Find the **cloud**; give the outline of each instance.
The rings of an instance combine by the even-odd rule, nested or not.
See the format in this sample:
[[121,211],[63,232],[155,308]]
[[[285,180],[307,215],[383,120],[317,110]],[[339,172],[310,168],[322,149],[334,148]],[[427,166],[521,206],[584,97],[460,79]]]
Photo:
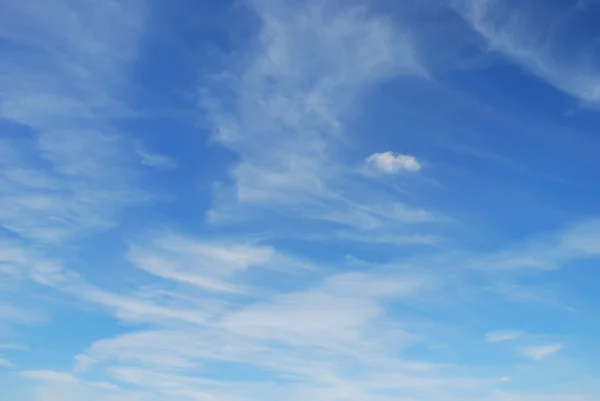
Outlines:
[[176,160],[168,156],[156,153],[152,153],[140,147],[136,148],[136,152],[140,159],[142,164],[147,166],[161,169],[170,170],[174,169],[178,167]]
[[[429,234],[408,234],[404,235],[400,234],[389,234],[383,233],[375,235],[371,233],[349,232],[340,232],[335,236],[336,240],[375,244],[382,245],[396,245],[400,246],[423,245],[430,245],[439,243],[442,239],[437,236]],[[331,238],[327,237],[327,238],[314,237],[314,239],[327,241],[331,241]]]
[[57,263],[49,263],[44,260],[35,265],[30,274],[32,279],[39,284],[49,286],[93,304],[101,306],[114,312],[115,316],[124,321],[139,323],[162,323],[167,322],[204,323],[209,315],[208,308],[209,302],[204,302],[200,299],[191,298],[194,302],[187,301],[182,305],[181,298],[169,293],[147,293],[121,294],[99,288],[83,279],[79,274]]
[[55,400],[74,401],[84,399],[92,401],[160,401],[154,395],[133,390],[127,390],[108,382],[91,381],[82,379],[65,372],[53,371],[25,371],[19,372],[20,376],[36,382],[35,387],[34,399],[40,401],[51,401]]
[[560,344],[550,344],[552,345],[538,346],[534,346],[523,348],[521,351],[523,356],[538,361],[543,359],[555,353],[564,347]]
[[[259,224],[239,224],[229,228],[199,225],[185,209],[176,213],[180,228],[140,236],[139,228],[111,231],[83,250],[62,241],[115,226],[123,209],[149,200],[145,192],[137,190],[139,162],[167,169],[171,161],[144,149],[141,154],[121,133],[122,117],[135,116],[121,92],[134,78],[126,74],[145,30],[145,7],[137,2],[98,2],[79,6],[65,1],[50,10],[40,2],[15,14],[27,16],[45,50],[38,55],[44,68],[11,69],[18,79],[5,112],[8,120],[31,133],[1,149],[9,212],[0,212],[0,221],[17,241],[0,246],[0,261],[30,278],[36,293],[61,302],[59,307],[81,308],[89,319],[102,312],[105,324],[85,349],[65,350],[74,354],[72,372],[60,360],[40,361],[48,370],[21,371],[20,376],[31,381],[35,401],[128,401],[199,400],[242,401],[278,399],[301,401],[493,400],[508,401],[544,398],[499,390],[513,366],[468,364],[473,351],[473,332],[460,324],[474,319],[465,299],[485,310],[500,310],[485,285],[508,276],[499,267],[555,267],[572,259],[596,255],[595,226],[584,224],[489,255],[475,252],[457,255],[441,245],[437,255],[411,253],[393,246],[374,251],[351,244],[359,260],[337,258],[348,249],[288,239],[286,232],[345,233],[338,238],[371,244],[433,244],[437,238],[422,227],[448,220],[440,212],[426,209],[416,193],[399,194],[355,170],[369,151],[350,161],[340,153],[351,135],[347,128],[374,86],[397,76],[409,81],[427,78],[410,34],[378,10],[323,2],[248,1],[257,17],[258,32],[245,53],[232,48],[233,66],[217,76],[224,87],[210,84],[202,96],[214,126],[214,140],[234,154],[228,180],[216,186],[211,222],[265,219]],[[413,156],[390,154],[386,169],[411,172],[421,167]],[[21,28],[12,42],[39,46],[28,29]],[[564,383],[571,378],[544,374],[545,382]],[[162,8],[148,14],[158,19],[163,42]],[[501,323],[485,312],[481,326]],[[488,341],[508,340],[507,335],[488,333]],[[51,59],[52,49],[66,49],[62,58]],[[463,267],[494,266],[493,272]],[[90,382],[86,377],[101,377],[105,382]],[[150,212],[150,223],[163,209]],[[18,86],[32,81],[34,89]],[[314,256],[309,261],[295,254]],[[14,320],[15,309],[5,314]]]
[[[595,44],[579,36],[577,49],[573,49],[569,42],[563,42],[560,38],[572,37],[588,17],[587,11],[578,6],[576,2],[553,5],[546,7],[546,3],[533,3],[528,7],[524,3],[493,0],[466,0],[457,2],[459,11],[472,27],[477,32],[485,39],[491,50],[500,52],[508,58],[556,88],[586,103],[597,104],[600,100],[600,73],[593,63],[595,52]],[[570,18],[562,18],[567,14]]]
[[596,218],[589,218],[568,225],[562,230],[544,234],[538,236],[522,242],[516,246],[478,257],[476,261],[472,263],[474,267],[496,270],[519,270],[523,269],[544,270],[556,269],[570,262],[585,259],[594,259],[600,257],[600,220]]
[[7,45],[0,68],[0,95],[3,99],[0,114],[7,136],[2,145],[7,147],[4,158],[0,159],[0,227],[15,235],[39,243],[57,243],[87,231],[107,228],[114,225],[120,211],[128,206],[148,201],[150,196],[135,186],[136,173],[130,161],[130,151],[113,118],[132,113],[122,100],[125,86],[121,82],[123,72],[136,56],[137,38],[142,34],[143,16],[140,2],[88,2],[85,7],[79,7],[68,1],[57,1],[51,8],[43,1],[35,0],[26,4],[12,3],[3,6],[0,34]]
[[0,350],[26,350],[29,349],[25,346],[17,344],[5,343],[0,343]]
[[508,341],[515,340],[523,336],[523,333],[519,331],[502,330],[500,331],[495,331],[487,333],[485,337],[485,342],[503,342]]
[[9,360],[2,358],[0,358],[0,367],[4,367],[6,368],[11,367],[13,366],[11,362]]
[[[214,207],[208,215],[214,223],[243,219],[257,219],[264,215],[283,214],[291,218],[325,220],[351,226],[372,227],[382,225],[381,219],[371,214],[368,207],[370,203],[392,203],[394,198],[375,186],[361,191],[347,184],[355,173],[353,163],[343,162],[336,157],[336,150],[345,140],[347,119],[363,106],[362,96],[370,88],[388,79],[401,76],[422,79],[427,75],[419,60],[410,37],[391,21],[363,7],[336,7],[315,2],[305,3],[257,1],[251,3],[261,23],[255,44],[242,60],[242,64],[219,75],[220,81],[204,88],[203,107],[207,110],[214,129],[214,138],[238,157],[230,172],[234,185],[222,185],[217,188]],[[416,164],[406,161],[407,168],[415,168]],[[219,95],[224,93],[234,94],[233,98]]]
[[24,265],[29,262],[30,258],[25,251],[21,243],[18,241],[9,240],[5,238],[0,238],[0,272],[9,275],[17,275],[22,270]]
[[189,238],[172,235],[164,235],[153,240],[145,247],[131,246],[128,253],[128,259],[137,267],[159,277],[177,281],[213,291],[236,292],[235,287],[223,281],[237,271],[243,270],[253,266],[266,265],[274,256],[273,248],[262,246],[255,246],[248,244],[235,244],[202,242]]
[[380,153],[374,153],[365,159],[366,163],[381,172],[388,174],[395,174],[403,172],[416,172],[421,169],[421,165],[414,156],[394,153],[390,151]]
[[43,313],[21,306],[15,306],[12,301],[10,304],[0,302],[0,322],[11,322],[19,324],[28,325],[32,325],[43,321],[47,318]]
[[[423,289],[422,281],[409,277],[381,277],[359,274],[339,274],[306,290],[278,296],[270,301],[244,307],[240,310],[227,313],[212,324],[191,327],[140,331],[98,341],[76,359],[83,361],[83,368],[104,368],[113,379],[165,396],[177,394],[185,400],[197,397],[216,397],[220,399],[259,399],[270,394],[299,400],[309,396],[318,400],[337,399],[377,399],[376,391],[396,392],[409,391],[419,394],[434,386],[448,389],[477,388],[483,383],[476,379],[443,376],[444,366],[388,356],[391,349],[400,349],[416,339],[397,327],[383,322],[385,300],[404,299]],[[198,366],[229,366],[250,370],[256,375],[268,374],[268,381],[240,381],[234,386],[227,380],[210,380],[196,374]],[[366,372],[359,379],[349,380],[347,368]]]
[[[74,371],[79,375],[103,373],[116,385],[134,386],[142,395],[152,392],[163,398],[177,396],[186,401],[201,397],[214,397],[224,399],[256,399],[275,392],[286,399],[309,397],[316,400],[343,399],[357,400],[376,399],[382,391],[392,395],[384,401],[407,395],[415,399],[438,399],[444,393],[475,399],[475,394],[490,394],[503,371],[495,371],[483,377],[468,367],[436,363],[431,355],[418,359],[407,358],[413,350],[439,340],[436,333],[441,330],[398,314],[389,306],[427,305],[428,295],[443,296],[445,308],[449,303],[447,289],[455,283],[447,273],[441,283],[434,273],[440,273],[426,261],[416,260],[414,265],[358,263],[351,261],[333,270],[321,264],[318,270],[305,272],[301,279],[289,270],[249,275],[241,284],[252,285],[253,291],[232,296],[203,286],[172,287],[181,281],[164,272],[188,269],[199,275],[218,279],[229,286],[235,274],[261,270],[254,266],[278,261],[278,253],[273,248],[245,242],[215,242],[169,232],[149,237],[129,246],[139,254],[131,260],[142,265],[158,260],[164,271],[154,273],[150,288],[118,293],[97,287],[59,264],[36,264],[35,280],[65,292],[85,302],[86,307],[96,304],[122,321],[141,325],[129,332],[99,340],[75,357]],[[250,371],[258,378],[240,384],[222,373],[228,369]],[[543,358],[553,351],[530,348],[522,351],[529,358]],[[88,385],[73,382],[79,394],[91,393]],[[279,285],[268,285],[269,291],[258,291],[266,280]],[[489,338],[500,342],[499,335],[504,332],[489,333]],[[216,378],[208,380],[198,369],[211,373]],[[295,277],[294,284],[289,286],[289,277]],[[446,264],[453,260],[444,258]]]
[[272,302],[251,306],[226,318],[218,325],[236,333],[265,340],[269,339],[299,345],[308,345],[330,347],[337,347],[349,342],[356,347],[360,346],[361,338],[359,329],[374,321],[382,314],[378,301],[388,298],[402,298],[422,288],[424,283],[420,280],[411,277],[405,278],[399,277],[395,278],[370,276],[358,274],[341,274],[328,280],[321,286],[309,291],[283,295]]
[[70,374],[62,372],[49,371],[45,370],[37,370],[33,371],[21,371],[20,375],[26,378],[40,381],[44,381],[64,383],[73,383],[78,382],[76,378]]
[[[369,399],[380,400],[377,395],[384,392],[392,395],[384,401],[407,395],[415,399],[438,399],[444,393],[476,399],[475,394],[488,393],[498,382],[501,372],[492,372],[489,377],[482,377],[466,367],[436,363],[427,358],[415,360],[406,356],[416,346],[427,345],[436,331],[396,315],[389,305],[417,305],[432,291],[439,291],[438,281],[424,269],[403,269],[398,265],[382,266],[362,262],[350,263],[339,271],[324,270],[310,271],[300,280],[292,272],[284,270],[281,277],[296,277],[292,290],[286,284],[287,278],[270,287],[270,292],[255,292],[243,300],[202,287],[178,288],[176,293],[170,293],[172,277],[158,275],[147,292],[138,288],[132,293],[116,293],[98,288],[63,268],[40,269],[41,281],[68,293],[89,304],[99,305],[116,317],[129,323],[144,324],[125,333],[99,340],[75,357],[74,371],[79,375],[105,373],[118,388],[110,391],[122,392],[121,385],[132,386],[142,394],[154,393],[163,398],[177,396],[186,401],[204,397],[223,399],[258,399],[269,394],[278,394],[287,399],[302,399],[309,396],[316,400],[343,399],[358,400]],[[245,245],[221,244],[172,233],[153,237],[146,243],[136,245],[143,252],[152,252],[177,266],[194,268],[194,262],[208,273],[224,279],[237,270],[249,270],[253,263],[265,263],[277,258],[271,249]],[[251,379],[239,383],[224,372],[239,371],[252,372]],[[83,394],[89,393],[88,384],[72,383]],[[222,265],[224,274],[211,272],[209,266],[216,270]],[[33,374],[32,378],[48,376],[48,382],[53,375]],[[264,279],[260,274],[245,283]]]

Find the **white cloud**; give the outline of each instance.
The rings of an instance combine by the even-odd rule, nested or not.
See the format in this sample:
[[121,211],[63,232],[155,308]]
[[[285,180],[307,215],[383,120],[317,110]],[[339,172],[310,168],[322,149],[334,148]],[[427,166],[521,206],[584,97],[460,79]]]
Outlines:
[[[372,215],[368,207],[371,203],[393,203],[394,198],[374,186],[362,191],[348,184],[348,177],[356,173],[350,163],[343,163],[335,156],[336,150],[344,142],[346,118],[361,106],[361,97],[369,87],[396,76],[423,78],[426,74],[418,59],[409,36],[389,20],[361,7],[345,7],[329,6],[317,2],[307,3],[257,1],[252,3],[260,19],[261,27],[256,44],[241,68],[236,67],[229,73],[220,75],[226,91],[235,95],[233,103],[220,102],[210,93],[219,93],[222,87],[211,88],[204,101],[214,126],[215,138],[240,158],[230,172],[235,184],[231,187],[224,185],[218,189],[210,216],[213,222],[247,218],[257,219],[266,213],[282,213],[292,218],[308,218],[331,221],[350,226],[371,228],[380,226],[388,219]],[[416,164],[406,160],[407,168],[415,168]]]
[[357,348],[361,341],[361,329],[377,320],[383,314],[379,303],[385,298],[402,298],[422,288],[424,284],[421,280],[410,277],[378,277],[358,274],[344,274],[330,278],[320,287],[308,291],[283,295],[271,302],[248,307],[223,319],[218,325],[238,334],[265,340],[270,339],[303,346],[346,347],[351,343]]
[[[219,399],[260,399],[277,394],[286,399],[370,399],[378,400],[377,392],[386,391],[396,393],[426,394],[432,388],[460,391],[479,388],[485,380],[442,373],[454,367],[405,359],[395,353],[419,339],[386,318],[386,304],[422,295],[431,283],[425,277],[405,276],[391,272],[382,273],[372,272],[335,274],[302,290],[282,292],[267,299],[224,309],[218,316],[207,321],[183,326],[163,322],[155,329],[129,333],[98,341],[77,358],[77,371],[105,369],[112,378],[165,397],[177,395],[185,400],[197,397],[213,397]],[[210,366],[215,362],[224,366],[248,367],[254,372],[268,372],[270,381],[242,382],[233,387],[227,380],[208,380],[197,374],[199,366]],[[348,367],[364,372],[357,377],[347,371]],[[273,380],[283,380],[282,384],[272,388]],[[291,378],[297,385],[288,383]]]
[[561,230],[543,234],[522,242],[512,247],[485,255],[479,255],[472,265],[475,267],[494,270],[512,270],[527,269],[548,270],[560,268],[564,264],[576,260],[600,257],[600,220],[596,218],[589,218],[574,223]]
[[140,1],[114,2],[90,1],[83,8],[62,0],[50,6],[44,1],[34,0],[26,4],[17,2],[3,5],[0,34],[7,44],[0,67],[0,95],[3,99],[0,117],[27,134],[10,136],[3,144],[9,148],[5,158],[0,159],[0,227],[26,239],[41,243],[56,243],[87,230],[101,229],[113,226],[120,211],[127,206],[147,201],[150,197],[135,187],[135,172],[129,161],[131,156],[111,118],[132,113],[120,100],[124,87],[120,81],[122,73],[136,55],[137,39],[142,32],[143,14]]
[[34,399],[37,401],[53,401],[57,400],[66,401],[78,401],[83,399],[91,401],[163,401],[152,394],[122,388],[112,383],[83,380],[68,373],[55,371],[24,371],[19,374],[25,378],[36,382],[35,384]]
[[73,383],[77,382],[77,379],[69,373],[51,371],[43,370],[21,371],[20,375],[27,378],[40,381],[44,381],[64,383]]
[[29,349],[25,346],[17,344],[5,343],[0,343],[0,350],[26,350]]
[[145,247],[135,246],[130,247],[128,254],[128,259],[139,268],[159,277],[177,281],[213,291],[234,292],[239,290],[225,280],[237,272],[255,266],[266,266],[274,256],[274,251],[270,247],[247,244],[203,242],[188,238],[172,235],[165,235],[156,238]]
[[519,331],[509,330],[501,330],[497,331],[493,331],[486,334],[485,339],[486,342],[503,342],[508,341],[515,340],[523,336],[523,333]]
[[379,171],[388,174],[395,174],[403,172],[416,172],[421,169],[421,165],[414,156],[395,153],[388,151],[381,153],[374,153],[365,159],[366,163]]
[[574,393],[547,394],[543,392],[536,393],[523,391],[524,392],[508,393],[499,393],[490,400],[497,401],[593,401],[595,397]]
[[[527,70],[566,93],[585,102],[596,104],[600,101],[600,72],[592,62],[595,44],[590,42],[586,43],[579,43],[577,52],[570,51],[571,46],[567,46],[557,39],[561,36],[551,34],[559,30],[565,33],[578,28],[578,22],[586,17],[586,11],[577,6],[577,2],[565,3],[566,7],[553,6],[541,8],[546,3],[539,3],[537,7],[529,7],[519,2],[509,3],[497,0],[462,0],[458,2],[460,12],[476,31],[483,36],[492,50],[500,52]],[[569,19],[561,19],[560,16],[569,14]]]
[[[356,269],[355,273],[327,272],[325,265],[288,288],[284,279],[268,293],[253,293],[244,303],[202,287],[190,288],[189,293],[177,286],[177,294],[168,294],[172,278],[157,276],[149,290],[127,294],[119,294],[100,289],[65,271],[56,279],[57,271],[52,271],[46,282],[87,302],[101,305],[118,318],[130,322],[145,323],[144,328],[97,341],[76,357],[74,370],[79,375],[104,373],[117,384],[124,383],[142,394],[155,393],[159,399],[173,397],[187,401],[204,397],[228,400],[254,400],[277,394],[283,399],[348,400],[394,400],[402,396],[420,400],[436,400],[446,394],[448,400],[477,399],[477,394],[493,394],[503,372],[491,371],[484,377],[465,366],[437,364],[430,361],[409,359],[403,353],[413,345],[427,345],[438,330],[395,314],[389,305],[419,305],[432,292],[438,291],[438,280],[427,273],[427,263],[415,263],[419,270],[394,264],[383,266],[351,261],[340,270]],[[263,263],[275,257],[271,248],[224,245],[171,234],[154,237],[140,248],[145,252],[154,252],[177,264],[180,256],[193,267],[194,261],[211,260],[200,270],[223,278],[235,271],[246,270],[255,262]],[[269,380],[253,379],[234,385],[225,377],[207,379],[203,372],[213,366],[251,369],[253,375],[265,375]],[[215,268],[222,265],[225,276],[210,272],[211,264]],[[90,393],[77,381],[78,394]],[[445,292],[443,304],[449,303]],[[119,394],[123,389],[111,389]],[[389,397],[379,398],[385,392]]]
[[197,324],[204,323],[211,312],[209,308],[213,305],[209,302],[202,302],[201,298],[195,300],[196,302],[187,302],[183,303],[176,297],[164,294],[123,294],[107,291],[88,283],[75,272],[55,263],[50,264],[42,262],[35,265],[31,273],[32,277],[37,283],[50,286],[82,299],[90,303],[100,305],[114,312],[115,316],[125,321],[138,323],[145,322],[181,322]]
[[11,367],[13,366],[11,362],[9,360],[2,358],[0,358],[0,367],[4,367],[6,368]]
[[588,219],[569,226],[564,232],[559,240],[559,246],[561,251],[568,256],[577,257],[596,257],[600,256],[600,219]]
[[27,325],[35,324],[45,320],[46,316],[42,313],[34,309],[30,309],[22,306],[16,306],[13,301],[10,304],[4,303],[0,299],[0,322],[10,322]]
[[40,260],[35,263],[30,271],[30,278],[34,281],[40,284],[55,286],[58,286],[68,281],[77,279],[78,277],[75,273],[65,270],[59,262],[47,260]]
[[324,211],[321,217],[322,220],[339,223],[343,225],[352,227],[356,229],[371,230],[370,235],[374,236],[373,229],[382,229],[380,233],[384,234],[386,226],[395,229],[404,226],[441,221],[443,217],[437,215],[430,211],[422,209],[414,208],[400,202],[394,201],[379,203],[374,201],[370,204],[366,205],[352,205],[350,210],[346,209],[338,210],[335,209]]
[[168,170],[177,168],[178,165],[175,159],[165,155],[156,153],[152,153],[140,147],[135,150],[140,159],[142,164],[151,167]]
[[21,270],[23,270],[23,266],[30,260],[23,248],[22,244],[16,241],[11,241],[1,238],[0,239],[0,273],[12,275],[18,275]]
[[560,344],[550,344],[552,345],[536,346],[526,347],[521,350],[522,355],[530,359],[537,360],[541,360],[555,353],[564,347]]
[[[368,243],[384,245],[396,245],[400,246],[415,245],[432,245],[440,242],[441,238],[437,236],[428,234],[387,234],[383,233],[379,234],[367,233],[345,232],[341,232],[336,234],[335,238],[339,240],[354,241],[364,243]],[[325,238],[315,237],[315,239],[331,240],[331,238]]]

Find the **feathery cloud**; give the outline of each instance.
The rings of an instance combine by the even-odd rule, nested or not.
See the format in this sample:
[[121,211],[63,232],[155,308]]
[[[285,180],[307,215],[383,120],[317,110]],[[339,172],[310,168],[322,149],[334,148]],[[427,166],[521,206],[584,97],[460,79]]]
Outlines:
[[189,238],[171,235],[167,235],[154,239],[147,247],[132,246],[128,253],[128,259],[137,267],[155,276],[188,284],[213,291],[236,292],[235,288],[222,280],[229,277],[237,271],[246,269],[253,266],[265,266],[274,256],[274,250],[269,247],[254,246],[247,244],[224,244],[196,241]]
[[20,372],[20,375],[27,378],[42,381],[46,381],[68,383],[73,383],[77,381],[75,377],[68,373],[60,372],[39,370],[35,371],[24,371]]
[[523,333],[519,331],[505,330],[501,330],[499,331],[493,331],[486,334],[485,339],[486,342],[503,342],[517,339],[523,336]]
[[178,164],[174,159],[168,156],[162,154],[150,152],[142,147],[137,147],[136,152],[139,157],[142,164],[147,166],[161,169],[170,170],[177,168]]
[[0,159],[0,226],[9,232],[35,242],[56,243],[88,230],[102,229],[112,226],[120,211],[125,207],[147,201],[149,196],[135,187],[135,173],[130,165],[127,147],[112,119],[132,113],[122,100],[122,73],[135,57],[137,40],[143,26],[143,14],[140,1],[107,3],[99,1],[88,2],[84,8],[62,0],[48,6],[44,1],[34,0],[26,5],[14,2],[3,5],[0,33],[7,45],[3,50],[3,61],[0,66],[0,95],[3,100],[0,115],[7,126],[3,130],[11,132],[2,144],[7,147],[7,157]]
[[526,357],[538,361],[543,359],[555,353],[564,347],[560,344],[550,344],[552,345],[536,346],[526,347],[522,349],[522,354]]
[[[487,42],[490,49],[501,53],[551,85],[585,103],[596,105],[600,102],[600,72],[593,63],[596,51],[594,42],[585,43],[575,51],[568,45],[557,40],[557,33],[561,33],[566,37],[577,30],[579,21],[584,22],[587,15],[585,9],[578,6],[577,2],[560,4],[533,3],[528,6],[524,3],[493,0],[462,0],[457,2],[459,11],[471,25]],[[567,14],[570,18],[562,18]]]

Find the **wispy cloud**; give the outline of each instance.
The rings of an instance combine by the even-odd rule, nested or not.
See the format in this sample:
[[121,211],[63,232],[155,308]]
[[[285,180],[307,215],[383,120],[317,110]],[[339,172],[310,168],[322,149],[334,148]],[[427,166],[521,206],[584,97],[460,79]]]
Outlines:
[[270,339],[300,345],[313,345],[331,347],[337,347],[349,342],[358,347],[361,341],[360,330],[380,315],[381,311],[376,303],[380,299],[402,297],[415,292],[423,286],[423,281],[410,277],[406,278],[398,277],[393,280],[388,277],[377,278],[372,276],[347,274],[332,277],[320,286],[309,291],[285,295],[271,302],[250,307],[238,313],[233,314],[224,319],[219,325],[233,332],[264,340]]
[[1,203],[0,224],[4,229],[30,240],[55,243],[84,230],[110,227],[123,207],[145,201],[149,197],[132,185],[135,174],[128,162],[127,146],[111,119],[131,112],[121,100],[122,74],[136,55],[136,43],[143,26],[143,16],[139,2],[89,2],[86,7],[77,7],[67,1],[59,1],[50,7],[41,0],[24,4],[13,2],[3,5],[1,35],[6,44],[0,66],[0,92],[3,100],[1,116],[10,132],[3,145],[8,147],[7,157],[0,160]]
[[12,322],[20,324],[29,325],[33,324],[38,323],[47,319],[47,316],[43,313],[37,310],[33,310],[25,307],[15,305],[13,302],[9,303],[4,303],[0,301],[0,322]]
[[133,400],[137,401],[156,400],[155,396],[149,393],[145,393],[138,391],[123,389],[111,383],[85,380],[72,375],[70,373],[57,371],[23,371],[18,373],[23,377],[36,382],[36,399],[45,400],[54,400],[58,399],[66,401],[76,401],[83,398],[93,401],[120,401]]
[[20,372],[20,375],[27,378],[42,381],[46,381],[68,383],[73,383],[77,381],[75,377],[70,374],[61,372],[50,371],[40,370],[35,371],[24,371]]
[[[340,399],[377,399],[378,392],[388,392],[394,396],[408,394],[417,399],[437,399],[444,392],[472,397],[498,383],[498,373],[487,379],[466,368],[406,357],[403,353],[415,345],[426,345],[433,330],[422,332],[421,324],[391,317],[388,306],[395,303],[417,304],[432,291],[445,297],[449,294],[439,291],[448,287],[448,275],[441,281],[423,266],[419,271],[395,265],[387,266],[349,260],[342,273],[331,270],[309,272],[309,276],[295,283],[294,288],[272,288],[270,293],[253,293],[241,303],[238,296],[222,298],[223,293],[204,286],[192,285],[188,292],[178,286],[177,294],[169,293],[172,283],[185,282],[170,273],[187,268],[199,277],[216,278],[226,285],[232,285],[232,272],[258,272],[258,266],[278,260],[273,248],[245,243],[217,243],[171,233],[154,237],[145,244],[132,245],[130,252],[139,252],[130,260],[142,266],[159,261],[160,271],[145,270],[156,278],[148,292],[117,293],[101,289],[59,265],[40,264],[33,277],[40,282],[66,292],[90,304],[97,304],[124,322],[145,324],[142,329],[97,341],[75,358],[75,372],[80,375],[102,372],[110,377],[112,382],[136,386],[142,393],[153,392],[163,397],[178,395],[184,400],[210,396],[230,399],[259,397],[276,391],[283,397],[312,397],[317,400]],[[228,366],[251,370],[258,375],[264,374],[271,378],[267,383],[261,379],[235,386],[218,372]],[[557,351],[557,345],[523,348],[522,356],[539,361]],[[487,341],[505,341],[518,338],[518,332],[488,332]],[[198,375],[199,367],[214,369],[220,380],[208,380]],[[51,381],[53,374],[30,373],[35,380]],[[65,379],[74,386],[84,385],[68,376],[58,375],[54,381]],[[255,281],[258,276],[249,275],[245,284]]]
[[52,287],[84,300],[91,304],[99,305],[114,313],[116,317],[124,321],[139,323],[181,322],[192,323],[201,323],[205,322],[210,313],[206,308],[201,308],[200,298],[195,302],[182,304],[181,299],[165,294],[148,295],[136,293],[132,294],[118,293],[104,290],[88,282],[75,272],[55,263],[50,264],[43,262],[36,264],[30,275],[35,282]]
[[11,367],[13,366],[11,362],[8,359],[0,358],[0,367],[4,367],[6,368]]
[[[595,53],[595,44],[590,42],[574,51],[571,47],[557,39],[562,36],[566,37],[576,31],[579,21],[585,21],[586,11],[576,2],[550,5],[546,3],[540,3],[535,6],[528,6],[524,3],[492,0],[462,0],[457,3],[462,14],[475,30],[483,36],[491,50],[499,51],[518,64],[560,90],[584,102],[597,105],[600,100],[600,73],[592,61]],[[569,14],[569,18],[563,17]]]
[[536,346],[526,347],[521,350],[523,355],[528,358],[539,361],[557,352],[564,347],[560,344],[550,344],[552,345]]
[[[77,357],[78,370],[104,368],[114,379],[168,396],[176,392],[186,399],[201,396],[217,396],[223,399],[242,397],[257,397],[275,392],[285,397],[312,397],[317,400],[336,399],[379,399],[373,393],[378,391],[401,392],[410,389],[415,394],[426,393],[432,385],[440,388],[475,389],[486,383],[475,378],[447,376],[446,366],[388,356],[390,348],[399,350],[418,339],[383,318],[387,301],[410,298],[423,291],[427,283],[422,278],[368,274],[338,274],[303,291],[281,294],[269,300],[237,308],[208,323],[180,328],[166,328],[126,334],[96,342],[83,354]],[[276,385],[261,381],[230,386],[227,382],[202,379],[194,374],[198,366],[221,366],[246,366],[257,374],[265,372],[282,384]],[[365,371],[358,380],[350,381],[346,369]],[[163,386],[164,380],[172,384]]]
[[[328,7],[316,3],[252,2],[261,22],[261,28],[257,42],[241,66],[226,76],[229,87],[211,89],[203,104],[208,108],[214,127],[216,140],[236,154],[240,160],[230,169],[234,187],[220,187],[210,216],[215,221],[225,221],[233,216],[256,217],[262,213],[277,211],[292,216],[324,220],[361,227],[381,224],[366,205],[371,202],[392,203],[390,196],[374,187],[360,193],[344,183],[353,172],[352,164],[335,158],[335,148],[343,145],[349,113],[361,107],[360,94],[383,80],[399,76],[421,78],[426,75],[408,35],[386,19],[374,15],[363,7]],[[218,95],[225,89],[236,94],[231,103],[217,102]],[[418,164],[407,159],[404,163],[406,168],[415,169]],[[372,194],[368,200],[364,194]]]
[[177,281],[214,291],[236,292],[235,288],[224,281],[236,272],[254,266],[266,266],[274,256],[274,250],[269,247],[253,246],[249,244],[235,244],[203,242],[179,236],[166,235],[155,239],[146,247],[133,246],[129,251],[128,256],[129,260],[139,268],[159,277]]
[[509,330],[501,330],[495,331],[490,332],[485,335],[485,342],[503,342],[508,341],[515,340],[523,336],[523,333],[519,331]]
[[171,157],[162,154],[151,152],[140,146],[136,147],[136,152],[140,159],[142,164],[147,166],[161,169],[170,170],[177,168],[178,164],[177,164],[176,160]]
[[600,258],[600,221],[596,218],[590,218],[569,225],[565,228],[551,233],[542,234],[536,237],[518,244],[514,247],[502,250],[480,257],[472,264],[482,268],[494,270],[502,270],[537,269],[542,270],[555,269],[575,260]]
[[26,346],[17,344],[5,343],[0,343],[0,350],[27,350],[28,348]]
[[[430,245],[438,243],[443,239],[438,236],[427,234],[408,234],[404,235],[400,234],[389,234],[383,233],[379,234],[356,232],[340,232],[334,237],[338,240],[345,241],[353,241],[362,243],[366,243],[386,245]],[[331,238],[324,238],[316,237],[315,239],[327,240],[331,241]]]

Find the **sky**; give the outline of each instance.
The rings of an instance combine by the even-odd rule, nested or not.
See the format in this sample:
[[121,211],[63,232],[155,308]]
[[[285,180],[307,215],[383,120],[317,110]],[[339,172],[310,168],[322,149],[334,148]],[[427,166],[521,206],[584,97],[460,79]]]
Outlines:
[[598,292],[600,252],[600,136],[600,0],[177,0],[0,0],[0,401],[600,401],[600,296]]

